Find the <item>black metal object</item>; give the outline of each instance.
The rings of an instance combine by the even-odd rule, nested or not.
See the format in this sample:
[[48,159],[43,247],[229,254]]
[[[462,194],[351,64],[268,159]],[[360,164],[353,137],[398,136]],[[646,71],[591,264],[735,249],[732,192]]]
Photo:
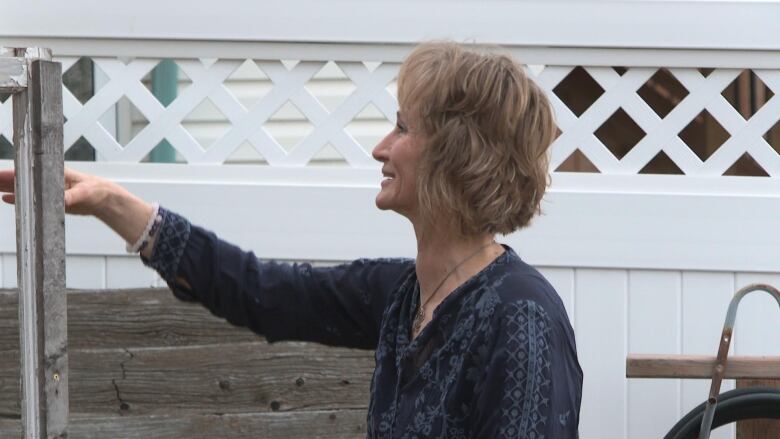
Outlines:
[[[780,419],[780,389],[768,387],[752,387],[732,390],[719,394],[719,402],[712,418],[711,430],[740,420],[757,419]],[[708,402],[703,402],[676,423],[663,439],[696,439],[701,433],[700,428]]]

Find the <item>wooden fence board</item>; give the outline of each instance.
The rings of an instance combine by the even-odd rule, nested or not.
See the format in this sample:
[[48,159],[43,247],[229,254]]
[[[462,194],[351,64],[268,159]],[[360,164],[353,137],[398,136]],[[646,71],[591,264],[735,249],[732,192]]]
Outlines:
[[[255,342],[191,347],[96,350],[70,350],[71,373],[70,390],[71,412],[83,415],[162,415],[174,412],[181,414],[234,413],[327,409],[363,408],[367,406],[373,360],[371,352],[324,347],[315,344]],[[18,413],[18,385],[17,352],[5,351],[0,354],[0,413],[10,414]]]
[[[711,379],[714,367],[717,361],[716,356],[690,355],[684,355],[628,354],[626,361],[626,377],[633,378],[688,378]],[[728,360],[724,378],[777,378],[780,374],[780,357],[750,356],[731,356]]]
[[[69,290],[67,294],[71,417],[69,437],[84,438],[232,438],[363,437],[365,430],[365,416],[374,361],[372,352],[328,347],[312,343],[290,342],[269,344],[245,328],[237,328],[212,315],[200,305],[178,301],[166,288],[110,291]],[[17,294],[15,290],[2,290],[0,294],[0,437],[17,437],[20,430]]]
[[[149,416],[95,417],[72,416],[70,424],[69,439],[102,439],[111,438],[134,439],[210,439],[217,438],[248,439],[331,438],[356,439],[364,437],[366,413],[362,408],[350,410],[339,410],[271,413],[182,416]],[[0,437],[18,437],[20,432],[19,421],[0,420]]]
[[[214,316],[199,304],[187,303],[176,299],[168,289],[134,289],[113,291],[77,290],[68,290],[68,341],[70,349],[105,349],[131,347],[167,347],[222,343],[227,342],[249,342],[261,340],[258,336],[243,328],[237,328]],[[0,290],[0,350],[13,350],[18,344],[18,318],[16,290]]]

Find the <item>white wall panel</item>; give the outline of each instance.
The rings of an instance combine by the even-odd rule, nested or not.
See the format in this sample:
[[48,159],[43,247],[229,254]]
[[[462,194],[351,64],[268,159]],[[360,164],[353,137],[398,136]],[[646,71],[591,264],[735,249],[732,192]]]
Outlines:
[[15,254],[3,254],[1,258],[2,262],[2,288],[17,288],[17,269],[16,258]]
[[[780,355],[780,307],[777,302],[769,294],[762,292],[753,292],[744,297],[740,303],[734,328],[735,352],[740,355]],[[767,283],[780,288],[780,274],[767,274],[745,273],[736,275],[736,290],[752,283]]]
[[[679,272],[669,271],[651,271],[638,270],[629,272],[628,311],[628,351],[633,353],[680,354],[681,276]],[[627,384],[628,388],[628,438],[656,438],[663,437],[679,418],[679,394],[680,380],[662,379],[630,379]]]
[[[733,273],[684,272],[682,276],[682,320],[680,329],[682,337],[682,353],[688,355],[716,355],[728,305],[735,291]],[[702,379],[682,379],[680,417],[707,399],[711,381]],[[714,439],[732,439],[735,435],[735,426],[731,424],[714,431],[710,438]],[[735,388],[735,380],[724,380],[720,391],[726,391]],[[733,346],[729,355],[733,355],[735,346]],[[732,345],[737,344],[733,340]]]
[[68,288],[85,289],[102,289],[106,287],[106,256],[91,256],[69,255],[66,261],[66,284]]
[[575,304],[575,316],[579,359],[584,373],[584,386],[581,412],[580,437],[585,438],[627,438],[625,361],[626,351],[626,340],[627,272],[622,270],[578,269],[576,273],[577,285],[577,298]]
[[[214,40],[275,41],[294,42],[309,41],[407,43],[446,37],[494,43],[549,46],[592,47],[652,47],[749,49],[780,48],[780,36],[773,31],[778,9],[776,1],[699,1],[619,0],[615,1],[473,0],[441,1],[340,0],[327,2],[312,0],[276,0],[259,3],[245,0],[222,0],[219,10],[220,21],[214,18],[214,3],[204,0],[162,2],[151,0],[137,0],[133,2],[111,2],[110,6],[99,7],[87,0],[72,0],[66,3],[20,0],[6,0],[0,20],[0,36],[40,36]],[[183,7],[187,10],[186,20],[181,19]]]
[[156,286],[158,277],[154,271],[144,266],[138,256],[110,256],[106,258],[106,288],[132,288],[151,287]]
[[[641,186],[661,181],[640,175],[610,181],[625,192],[605,192],[597,187],[577,189],[576,184],[587,185],[591,178],[562,179],[558,186],[554,184],[544,201],[545,214],[536,220],[531,228],[504,238],[530,263],[543,266],[637,268],[682,270],[780,272],[780,263],[776,256],[780,238],[772,222],[759,219],[780,217],[780,192],[770,196],[760,191],[778,191],[773,180],[752,180],[754,195],[733,193],[674,194]],[[111,176],[148,201],[154,200],[189,217],[193,222],[210,228],[223,237],[255,251],[263,258],[342,260],[360,257],[407,256],[414,255],[414,234],[408,222],[398,214],[376,210],[374,202],[381,176],[379,169],[310,168],[304,169],[243,166],[150,165],[142,170],[102,164],[74,165],[75,169]],[[67,251],[72,254],[95,255],[123,255],[123,243],[105,226],[90,218],[70,216],[66,217]],[[12,208],[0,209],[0,237],[0,252],[15,252]],[[688,185],[678,179],[676,185],[695,191],[704,178],[686,177]],[[675,180],[666,181],[671,189]],[[633,178],[635,188],[627,186]]]

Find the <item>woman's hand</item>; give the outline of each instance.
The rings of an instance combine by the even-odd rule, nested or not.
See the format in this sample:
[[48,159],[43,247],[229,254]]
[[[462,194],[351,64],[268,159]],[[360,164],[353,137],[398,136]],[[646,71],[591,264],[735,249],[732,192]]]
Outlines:
[[[105,207],[105,202],[112,192],[122,190],[114,183],[102,178],[77,172],[66,168],[64,176],[65,180],[64,184],[65,188],[64,199],[66,213],[81,215],[91,215],[99,217],[101,208]],[[2,200],[9,204],[15,204],[14,169],[0,170],[0,192],[5,192],[2,196]]]
[[[74,171],[66,168],[64,176],[65,180],[64,204],[66,213],[80,215],[90,215],[96,217],[105,223],[129,243],[134,243],[142,233],[154,210],[152,206],[119,185],[106,179]],[[1,200],[12,205],[15,201],[14,184],[14,169],[0,170],[0,192],[4,192]]]

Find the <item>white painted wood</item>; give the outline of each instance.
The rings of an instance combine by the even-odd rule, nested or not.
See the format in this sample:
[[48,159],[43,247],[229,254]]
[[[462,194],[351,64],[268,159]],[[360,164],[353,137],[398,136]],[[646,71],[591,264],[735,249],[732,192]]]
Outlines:
[[[680,326],[682,353],[693,355],[713,355],[717,353],[719,340],[729,302],[736,291],[733,273],[683,272],[682,277],[682,321]],[[710,385],[709,380],[682,380],[680,399],[681,410],[678,419],[695,407],[706,400]],[[736,427],[732,424],[712,431],[711,439],[734,439]],[[726,391],[735,388],[735,380],[724,380],[721,389]],[[731,350],[733,355],[737,344],[734,340]]]
[[[129,115],[127,98],[122,98],[114,106],[109,108],[98,120],[108,133],[122,144],[126,144],[125,137],[131,134]],[[97,67],[93,65],[93,85],[95,90],[98,90],[112,80],[104,72]],[[96,158],[99,160],[102,156],[96,151]],[[63,64],[63,72],[68,69]]]
[[2,288],[17,288],[17,268],[16,257],[15,253],[11,254],[2,254],[1,260],[2,262]]
[[12,114],[12,100],[10,97],[4,102],[0,103],[0,135],[10,142],[13,137]]
[[91,256],[69,255],[66,260],[66,284],[68,288],[85,289],[102,289],[106,288],[106,257],[102,256]]
[[135,288],[156,286],[158,276],[151,270],[143,265],[140,259],[137,255],[128,255],[126,256],[110,256],[105,259],[106,288]]
[[577,287],[575,310],[576,332],[579,358],[584,374],[584,383],[580,425],[580,436],[584,438],[604,438],[615,439],[628,437],[627,410],[627,381],[625,377],[625,360],[627,344],[627,272],[620,270],[576,269],[575,276]]
[[[55,54],[71,56],[172,58],[271,59],[320,60],[331,59],[346,61],[357,61],[376,60],[401,62],[412,48],[414,44],[291,42],[277,41],[206,41],[153,39],[149,40],[34,37],[0,37],[0,42],[9,46],[33,46],[53,48]],[[519,59],[530,64],[543,65],[633,66],[640,67],[691,67],[708,66],[714,68],[743,68],[748,65],[760,69],[777,69],[780,65],[780,53],[775,50],[736,50],[714,49],[710,50],[647,48],[638,57],[636,49],[592,47],[537,47],[521,45],[503,44],[506,49]]]
[[[777,342],[780,338],[780,306],[769,294],[762,292],[754,292],[743,298],[740,303],[734,328],[735,353],[739,355],[776,355],[780,350],[780,346]],[[735,282],[735,287],[738,289],[752,283],[767,283],[775,286],[780,285],[780,272],[775,274],[738,273]]]
[[[672,271],[655,271],[633,270],[629,272],[628,285],[628,314],[627,319],[628,353],[658,353],[679,354],[681,341],[681,273]],[[662,438],[679,419],[680,407],[679,400],[680,380],[666,379],[629,379],[627,392],[628,418],[628,433],[625,437],[634,438]]]
[[[352,167],[372,167],[369,151],[384,132],[372,131],[367,138],[356,139],[349,127],[369,107],[378,112],[381,120],[393,123],[397,103],[388,86],[394,79],[399,67],[392,49],[377,47],[377,62],[368,70],[364,61],[344,61],[339,58],[295,61],[281,59],[215,59],[206,64],[199,59],[175,58],[181,69],[181,94],[169,107],[163,107],[142,83],[144,77],[160,59],[136,57],[126,64],[116,56],[95,58],[97,68],[107,76],[109,82],[84,106],[65,90],[66,146],[83,135],[94,146],[101,157],[116,161],[139,162],[164,138],[168,139],[187,163],[221,164],[247,155],[236,151],[248,144],[257,151],[247,159],[254,161],[263,160],[272,166],[302,167],[322,161],[344,161]],[[772,89],[780,89],[780,73],[775,69],[756,68],[757,60],[754,56],[737,68],[719,68],[704,78],[698,67],[674,68],[669,70],[690,93],[662,120],[636,92],[657,71],[657,66],[646,67],[632,66],[621,76],[610,67],[584,64],[585,71],[604,89],[604,93],[578,118],[552,91],[576,65],[570,59],[554,64],[529,66],[528,70],[547,91],[555,110],[562,133],[552,145],[551,164],[554,169],[578,149],[604,174],[634,175],[662,151],[687,175],[719,176],[745,153],[749,153],[772,177],[780,176],[780,157],[762,136],[780,118],[780,99],[771,99],[746,122],[726,101],[720,92],[745,68],[751,68]],[[705,109],[732,135],[704,164],[679,137],[680,131]],[[595,135],[598,128],[622,107],[647,135],[619,162]],[[116,133],[122,142],[98,121],[124,99],[137,109],[131,133]],[[255,73],[257,90],[247,94],[262,96],[257,100],[237,96],[229,90],[233,74],[244,83],[251,66],[262,73]],[[318,85],[327,89],[345,87],[345,96],[319,98]],[[616,57],[613,64],[631,66],[635,57],[623,52],[623,59]],[[352,47],[338,45],[346,54]],[[713,65],[703,60],[701,65]]]
[[[149,38],[211,40],[404,42],[434,38],[451,37],[498,43],[511,43],[542,46],[634,47],[722,48],[742,49],[751,48],[780,49],[780,37],[773,31],[774,19],[779,13],[777,3],[764,1],[656,1],[652,0],[616,1],[482,1],[464,0],[443,2],[436,0],[412,2],[341,0],[324,4],[315,0],[268,1],[262,8],[245,0],[228,0],[221,4],[219,21],[214,20],[212,4],[203,0],[196,0],[187,4],[187,20],[181,20],[182,2],[161,3],[146,0],[97,9],[88,0],[74,0],[71,7],[10,0],[6,4],[1,28],[2,36],[41,36],[44,32],[46,36],[106,38]],[[24,26],[35,18],[41,26]],[[90,9],[90,14],[79,13]]]
[[[770,219],[780,217],[780,204],[772,180],[756,178],[752,184],[741,180],[733,185],[734,194],[728,196],[729,184],[713,184],[686,177],[648,178],[637,176],[609,179],[605,185],[595,178],[557,179],[543,203],[544,212],[529,229],[506,238],[528,261],[539,266],[722,270],[780,272],[780,263],[775,256],[780,240]],[[290,170],[268,167],[241,166],[221,167],[168,165],[130,166],[73,163],[75,168],[114,178],[150,201],[156,200],[229,239],[256,251],[260,256],[290,259],[344,260],[364,256],[410,255],[414,250],[412,231],[406,220],[396,214],[377,210],[373,204],[381,176],[378,169],[348,171],[339,167]],[[87,218],[67,217],[68,253],[89,255],[122,254],[124,245],[105,226]],[[13,225],[10,208],[0,210],[0,238]],[[10,234],[0,240],[0,252],[13,252]],[[651,187],[668,186],[668,190],[643,189],[643,181]]]
[[[305,166],[314,159],[344,159],[353,167],[371,166],[370,145],[358,143],[347,128],[370,105],[386,120],[393,123],[397,103],[387,87],[397,74],[398,63],[383,62],[369,72],[363,62],[301,61],[290,70],[280,61],[259,61],[252,63],[264,72],[257,85],[261,89],[268,88],[269,79],[273,84],[248,110],[240,99],[228,90],[230,76],[248,61],[220,59],[206,66],[199,60],[177,59],[182,74],[189,81],[171,106],[163,107],[140,81],[157,60],[136,59],[128,65],[111,58],[96,58],[96,64],[109,78],[109,87],[104,87],[84,106],[66,92],[66,145],[83,135],[94,145],[100,154],[114,160],[138,162],[163,138],[168,139],[187,163],[224,163],[247,140],[273,166]],[[547,92],[556,111],[562,134],[552,145],[551,165],[554,169],[577,148],[604,174],[635,174],[661,151],[665,152],[686,175],[719,176],[747,151],[772,176],[780,175],[780,158],[762,137],[780,115],[780,100],[772,99],[747,122],[719,94],[742,71],[738,69],[718,69],[705,78],[696,68],[670,70],[690,92],[663,120],[635,93],[656,72],[655,68],[632,67],[621,76],[610,67],[586,66],[586,71],[604,88],[604,93],[578,118],[552,91],[573,67],[569,66],[546,66],[536,77]],[[679,137],[678,133],[705,109],[715,116],[733,136],[704,164]],[[593,133],[622,106],[647,135],[619,162]],[[121,98],[117,93],[124,93],[138,111],[131,141],[123,148],[98,120]],[[326,71],[323,76],[351,89],[348,95],[328,109],[308,87],[326,66],[341,72],[342,76]],[[774,89],[780,88],[777,71],[757,70],[764,82]],[[328,144],[338,151],[335,155],[316,155]],[[298,124],[271,125],[282,121],[294,121]],[[380,138],[382,133],[373,132],[372,140]]]

